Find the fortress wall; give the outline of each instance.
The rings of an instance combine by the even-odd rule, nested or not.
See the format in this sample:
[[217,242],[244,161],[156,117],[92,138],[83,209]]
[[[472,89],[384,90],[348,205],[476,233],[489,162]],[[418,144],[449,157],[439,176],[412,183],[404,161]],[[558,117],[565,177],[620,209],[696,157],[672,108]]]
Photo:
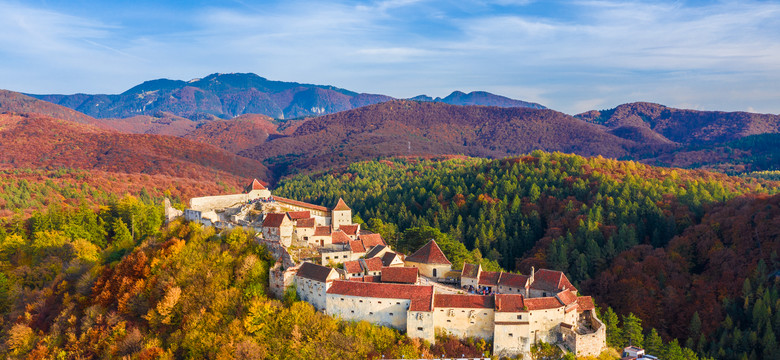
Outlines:
[[493,336],[494,318],[494,309],[490,308],[437,308],[433,310],[434,326],[436,330],[445,330],[453,335],[461,338],[470,337],[476,337],[488,340],[492,340]]
[[433,344],[435,341],[435,334],[433,322],[433,312],[417,311],[407,311],[407,335],[411,338],[418,338],[426,340]]
[[298,269],[297,267],[283,268],[280,263],[276,263],[274,267],[269,270],[269,290],[272,296],[278,299],[282,299],[285,291],[289,286],[295,283],[294,279]]
[[363,320],[378,325],[391,327],[401,331],[407,331],[407,314],[411,301],[408,299],[400,299],[364,297],[360,297],[336,294],[327,294],[327,311],[328,315],[338,316],[342,319],[359,321]]
[[295,276],[296,289],[301,300],[308,302],[318,311],[325,311],[326,303],[326,292],[329,284],[298,276]]
[[246,203],[247,201],[256,199],[257,198],[249,194],[230,194],[232,195],[209,196],[205,197],[193,198],[190,201],[190,208],[194,210],[204,211],[234,207]]

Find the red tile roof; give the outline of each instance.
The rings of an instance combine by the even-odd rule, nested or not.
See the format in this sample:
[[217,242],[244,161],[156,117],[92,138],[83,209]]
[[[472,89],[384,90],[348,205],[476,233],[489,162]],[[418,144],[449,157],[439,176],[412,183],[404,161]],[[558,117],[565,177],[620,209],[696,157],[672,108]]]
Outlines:
[[519,294],[495,294],[495,312],[524,312],[528,310],[524,308],[524,299],[523,295]]
[[248,192],[254,190],[262,190],[267,189],[260,181],[255,178],[245,189],[247,193]]
[[386,244],[383,239],[382,239],[380,234],[361,234],[360,236],[359,234],[359,239],[363,242],[364,246],[368,248],[376,246],[386,246]]
[[[332,243],[335,244],[348,244],[352,241],[344,232],[336,230],[338,231],[332,231]],[[363,252],[365,252],[365,249],[363,249]]]
[[478,284],[484,286],[496,286],[502,273],[498,272],[482,271],[479,276]]
[[287,213],[291,220],[299,220],[304,219],[311,218],[311,216],[310,211],[290,211],[292,212],[287,212]]
[[526,283],[528,282],[529,276],[517,274],[507,273],[502,273],[498,283],[499,285],[504,286],[515,288],[525,288]]
[[350,278],[349,281],[366,282],[378,283],[382,281],[380,276],[373,275],[375,276],[370,276],[366,275],[366,276]]
[[285,198],[274,195],[273,198],[275,201],[305,208],[324,212],[328,212],[328,209],[325,207],[312,204],[295,200]]
[[284,221],[286,217],[286,214],[282,214],[270,213],[265,216],[262,227],[280,227]]
[[413,284],[417,282],[418,276],[418,269],[413,267],[381,267],[381,278],[382,282],[404,283]]
[[313,280],[322,282],[326,282],[328,277],[328,276],[336,270],[329,267],[323,266],[308,262],[304,262],[300,267],[297,272],[297,276],[307,278]]
[[331,235],[331,228],[328,226],[316,226],[314,236],[326,236]]
[[471,295],[463,294],[434,294],[434,306],[437,308],[486,308],[494,309],[495,305],[494,296]]
[[424,311],[429,312],[432,310],[433,286],[424,286],[400,284],[360,282],[340,281],[338,280],[333,282],[332,286],[327,290],[327,294],[378,298],[393,299],[407,299],[411,300],[409,311]]
[[[353,253],[365,253],[366,251],[363,245],[360,241],[355,240],[353,241],[349,241],[350,249]],[[335,242],[335,235],[334,237],[334,244]]]
[[339,199],[336,205],[332,210],[339,211],[351,210],[346,204],[342,198],[339,198]]
[[388,251],[381,257],[383,265],[384,266],[390,266],[395,258],[399,255],[395,253]]
[[313,218],[308,218],[306,219],[301,219],[297,221],[297,227],[306,228],[313,228],[315,225],[315,219]]
[[595,309],[595,306],[591,296],[579,296],[581,297],[577,297],[578,311],[582,311],[591,310]]
[[563,304],[568,306],[569,305],[577,301],[577,296],[574,294],[569,290],[564,290],[555,295]]
[[564,306],[557,298],[553,297],[541,297],[539,298],[528,298],[524,299],[524,303],[529,311],[536,310],[554,309]]
[[555,292],[566,289],[575,289],[563,272],[545,269],[539,269],[534,274],[534,280],[531,284],[531,288],[553,292]]
[[358,223],[353,225],[340,225],[338,229],[343,231],[348,235],[356,236],[359,227]]
[[464,277],[468,278],[477,279],[479,275],[481,269],[481,265],[470,264],[468,263],[464,263],[461,275],[462,279]]
[[361,274],[363,273],[363,269],[359,261],[355,260],[356,261],[348,261],[344,262],[344,269],[347,273],[352,274]]
[[371,258],[369,259],[362,259],[363,263],[365,267],[366,271],[381,271],[382,269],[382,263],[380,258]]
[[406,258],[405,261],[420,263],[425,264],[440,264],[451,265],[451,263],[446,257],[440,248],[434,240],[430,240],[430,241],[418,250],[413,254]]

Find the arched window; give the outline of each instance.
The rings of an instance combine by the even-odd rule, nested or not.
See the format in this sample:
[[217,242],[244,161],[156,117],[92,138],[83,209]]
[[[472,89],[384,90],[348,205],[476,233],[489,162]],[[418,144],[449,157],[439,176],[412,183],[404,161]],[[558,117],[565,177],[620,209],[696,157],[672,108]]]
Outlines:
[[434,268],[433,271],[433,277],[437,277],[437,269]]

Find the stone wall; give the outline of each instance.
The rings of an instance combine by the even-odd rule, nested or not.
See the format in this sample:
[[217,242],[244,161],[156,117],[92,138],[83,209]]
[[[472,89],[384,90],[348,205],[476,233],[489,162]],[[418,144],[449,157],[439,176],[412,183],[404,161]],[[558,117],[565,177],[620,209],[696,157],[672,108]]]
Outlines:
[[423,339],[431,343],[435,343],[435,333],[433,321],[433,312],[421,311],[407,311],[407,335],[411,338],[418,338]]
[[232,195],[209,196],[205,197],[193,198],[190,201],[190,208],[194,210],[204,211],[216,209],[222,209],[239,206],[257,198],[255,196],[248,194],[230,194]]
[[407,314],[411,301],[407,299],[379,298],[351,296],[336,294],[327,294],[326,302],[328,315],[337,316],[345,320],[366,321],[377,325],[390,327],[402,331],[407,331]]
[[294,278],[297,273],[298,267],[294,267],[284,268],[281,262],[277,262],[269,271],[269,290],[272,296],[278,299],[282,299],[285,291],[288,287],[294,285],[295,281]]
[[301,300],[308,302],[318,311],[325,311],[326,307],[326,292],[329,287],[330,283],[317,281],[299,276],[295,276],[296,289]]
[[476,337],[488,340],[492,340],[493,336],[494,318],[494,309],[490,308],[445,308],[439,307],[433,310],[434,327],[435,331],[445,331],[460,338],[471,337]]

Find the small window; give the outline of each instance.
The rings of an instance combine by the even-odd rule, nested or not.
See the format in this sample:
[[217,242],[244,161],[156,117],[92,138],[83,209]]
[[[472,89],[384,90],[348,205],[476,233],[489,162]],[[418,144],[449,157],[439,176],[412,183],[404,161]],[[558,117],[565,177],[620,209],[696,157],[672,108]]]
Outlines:
[[513,334],[511,333],[507,334],[510,336],[508,337],[513,337]]
[[361,303],[364,301],[362,299],[358,301]]
[[383,302],[379,301],[378,300],[378,304],[381,304]]
[[522,315],[517,315],[517,319],[520,320],[522,320]]
[[370,312],[369,315],[373,315],[373,312]]
[[350,310],[352,311],[350,312],[354,314],[354,310]]
[[396,302],[397,305],[400,305],[400,302]]
[[423,328],[422,327],[418,327],[417,330],[419,331],[423,331]]
[[448,319],[447,322],[451,322],[452,321]]
[[344,298],[341,298],[341,301],[344,301]]
[[389,313],[390,316],[393,316],[393,313]]

